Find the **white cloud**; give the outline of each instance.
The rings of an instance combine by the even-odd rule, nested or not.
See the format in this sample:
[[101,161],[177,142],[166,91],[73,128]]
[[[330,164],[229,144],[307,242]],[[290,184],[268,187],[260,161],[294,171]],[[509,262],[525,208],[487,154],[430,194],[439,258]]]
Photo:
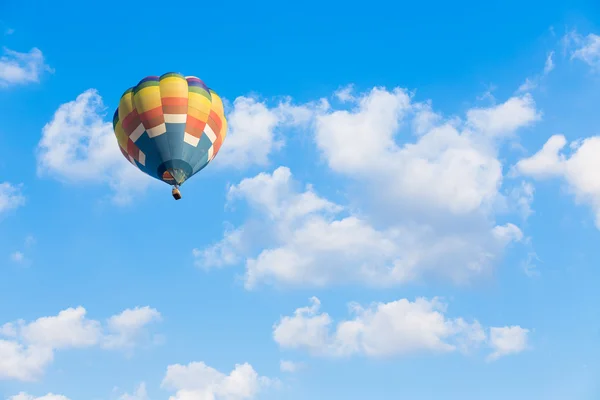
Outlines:
[[[246,179],[229,189],[228,199],[244,198],[256,213],[254,218],[225,237],[223,241],[203,251],[196,250],[197,264],[206,267],[237,263],[239,251],[246,257],[246,287],[251,288],[261,282],[320,286],[337,283],[357,282],[375,285],[393,285],[417,278],[426,273],[438,273],[459,281],[469,278],[471,274],[486,273],[489,264],[498,252],[511,241],[523,238],[519,228],[512,224],[491,228],[487,232],[441,233],[426,225],[396,225],[379,231],[360,215],[335,216],[347,211],[342,207],[318,196],[309,185],[303,192],[297,191],[288,168],[280,167],[271,174],[262,173],[253,178]],[[225,250],[226,257],[219,259]],[[247,249],[259,249],[253,253]]]
[[168,400],[240,400],[254,399],[261,389],[273,383],[269,378],[259,376],[249,363],[237,364],[232,372],[227,375],[201,362],[193,362],[186,365],[170,365],[161,386],[166,389],[177,392]]
[[475,345],[485,340],[485,334],[478,322],[468,323],[461,319],[447,319],[444,315],[446,306],[438,300],[417,299],[414,303],[404,299],[388,303],[381,303],[365,308],[357,304],[351,304],[352,312],[357,316],[353,319],[340,322],[333,333],[331,332],[332,320],[327,313],[319,313],[320,301],[313,297],[311,306],[297,309],[293,316],[283,317],[274,327],[273,335],[276,342],[283,348],[304,348],[315,354],[337,356],[360,353],[370,356],[388,356],[420,351],[446,352],[456,350],[458,342],[463,341]]
[[241,229],[235,229],[231,230],[226,230],[222,240],[216,244],[206,249],[199,249],[195,248],[191,251],[195,259],[195,264],[197,267],[205,269],[215,267],[222,267],[236,264],[241,261],[240,250],[245,247],[244,238],[246,233]]
[[105,107],[101,97],[95,89],[90,89],[79,95],[74,101],[61,105],[55,113],[52,120],[43,127],[41,140],[38,145],[38,174],[43,175],[47,174],[67,183],[81,183],[85,182],[108,183],[115,192],[112,200],[119,204],[128,204],[134,194],[143,191],[153,179],[130,164],[121,153],[114,135],[111,122],[104,121]]
[[[412,128],[418,137],[427,133],[443,122],[443,117],[434,111],[431,102],[426,102],[424,103],[418,103],[413,105],[414,117],[412,123]],[[484,98],[488,96],[484,94]],[[491,97],[491,91],[489,95]]]
[[28,394],[24,392],[21,392],[18,394],[10,397],[6,400],[71,400],[67,397],[62,395],[60,395],[49,393],[45,395],[40,397],[36,397],[32,395]]
[[127,310],[120,314],[110,318],[107,327],[107,333],[100,322],[86,318],[86,310],[82,307],[65,309],[55,316],[43,317],[29,323],[22,320],[2,325],[0,329],[0,335],[11,339],[9,340],[0,340],[0,379],[13,379],[27,381],[33,381],[39,379],[43,374],[46,368],[53,360],[55,351],[73,348],[87,348],[106,343],[112,344],[111,348],[124,347],[132,347],[135,339],[144,326],[159,315],[155,310],[146,307]]
[[[355,113],[344,110],[330,112],[317,116],[316,125],[316,136],[318,148],[326,155],[329,164],[334,170],[344,172],[355,172],[363,168],[371,169],[376,167],[372,164],[378,162],[377,157],[386,152],[387,148],[395,148],[392,137],[398,126],[398,120],[410,110],[410,97],[406,92],[400,89],[395,89],[392,93],[375,87],[370,94],[355,101],[359,101],[359,108]],[[370,132],[367,136],[366,132]]]
[[235,99],[232,109],[226,114],[229,127],[229,131],[223,145],[214,161],[214,165],[243,169],[253,165],[263,166],[268,164],[269,156],[275,151],[279,150],[285,143],[284,139],[277,134],[282,129],[301,125],[309,121],[312,111],[308,106],[294,106],[288,101],[281,102],[275,108],[269,108],[266,103],[255,98],[241,96]]
[[517,91],[520,92],[528,92],[534,90],[538,85],[538,80],[534,78],[526,78],[524,83],[519,87]]
[[26,346],[14,341],[0,340],[0,380],[12,379],[24,381],[32,381],[36,380],[43,374],[45,369],[53,360],[53,351],[47,348],[36,346]]
[[146,306],[141,308],[137,307],[133,309],[124,310],[121,314],[113,316],[109,319],[107,325],[108,329],[111,333],[105,336],[103,345],[108,348],[130,348],[134,345],[139,334],[143,332],[143,328],[152,322],[161,320],[161,314],[155,309]]
[[[497,157],[498,141],[511,137],[520,128],[528,126],[540,119],[532,97],[528,94],[510,99],[504,103],[487,108],[476,108],[467,111],[466,120],[462,122],[456,118],[445,121],[426,103],[411,104],[411,99],[404,90],[398,89],[391,91],[377,88],[357,99],[355,109],[331,111],[317,117],[315,134],[318,147],[333,170],[346,175],[363,183],[369,191],[396,208],[410,209],[406,214],[414,214],[415,208],[420,209],[426,215],[438,210],[452,214],[468,214],[495,203],[498,197],[498,189],[502,182],[501,164]],[[404,123],[410,115],[414,116],[413,123],[419,140],[413,143],[399,144],[396,139],[401,128],[412,126]]]
[[25,342],[53,349],[78,348],[90,347],[96,345],[99,341],[102,335],[101,324],[97,321],[86,319],[86,310],[82,307],[70,308],[59,312],[58,316],[44,317],[40,318],[35,321],[20,327],[20,334]]
[[[458,130],[459,121],[451,120],[445,123],[431,109],[430,105],[419,103],[413,105],[408,94],[399,88],[391,92],[376,88],[357,100],[357,108],[351,111],[339,110],[319,115],[316,122],[316,136],[318,148],[322,151],[328,163],[333,170],[350,175],[356,175],[364,180],[372,180],[373,174],[382,174],[380,186],[403,188],[405,198],[409,196],[419,198],[436,195],[438,204],[443,196],[464,203],[454,207],[472,209],[471,201],[455,196],[461,192],[477,194],[477,204],[487,197],[489,191],[494,190],[499,178],[499,167],[492,148],[480,136],[508,136],[521,126],[526,126],[540,118],[530,95],[511,98],[505,103],[489,108],[480,108],[469,110],[462,132]],[[418,124],[419,140],[415,143],[408,143],[400,147],[395,139],[403,119],[415,110],[415,121],[427,120],[427,124]],[[424,187],[437,187],[448,192],[436,192]],[[408,175],[408,170],[414,175],[414,170],[424,170],[417,176]],[[453,188],[461,177],[466,183]],[[436,172],[444,173],[444,169],[450,171],[440,177]],[[451,180],[446,188],[441,182]],[[484,181],[492,181],[489,185],[484,186]],[[475,173],[480,169],[481,178]],[[444,207],[448,206],[444,200]]]
[[[418,352],[444,353],[458,351],[469,352],[488,342],[486,332],[478,321],[467,322],[464,318],[450,318],[446,316],[447,305],[437,298],[431,299],[418,298],[413,302],[403,299],[386,303],[375,303],[366,308],[353,302],[349,306],[354,318],[338,322],[332,332],[333,320],[327,313],[320,313],[320,301],[313,296],[310,306],[297,309],[292,316],[284,316],[273,327],[273,337],[280,347],[287,349],[299,349],[306,350],[315,355],[339,357],[360,354],[372,357],[382,357],[397,356]],[[499,333],[514,328],[491,328],[490,345],[495,354],[501,351],[503,356],[512,353],[498,349],[510,348],[514,354],[523,351],[516,346],[511,347],[500,339]]]
[[354,100],[353,92],[354,90],[354,86],[352,85],[348,85],[344,87],[335,92],[334,95],[339,101],[344,102],[348,102]]
[[16,337],[17,335],[17,330],[14,323],[5,323],[4,325],[0,326],[0,336],[9,337]]
[[280,363],[280,370],[283,372],[293,373],[296,372],[305,366],[301,363],[299,363],[287,360],[281,360]]
[[118,400],[149,400],[149,398],[147,394],[146,386],[147,385],[143,382],[138,385],[138,386],[133,394],[130,394],[126,393],[120,396]]
[[596,224],[600,229],[600,177],[596,172],[600,167],[600,159],[596,156],[600,151],[600,136],[595,136],[579,141],[572,142],[570,148],[570,154],[566,154],[565,149],[568,140],[562,135],[552,135],[539,151],[530,157],[521,160],[514,166],[514,172],[540,180],[555,178],[562,179],[567,185],[569,191],[574,195],[577,202],[588,204],[595,214]]
[[[503,182],[502,165],[498,157],[498,149],[504,141],[515,140],[518,129],[530,126],[541,118],[531,94],[515,96],[502,103],[490,107],[469,109],[463,122],[457,118],[446,120],[432,109],[431,102],[414,103],[406,90],[375,88],[369,92],[346,99],[351,109],[334,109],[323,99],[320,107],[305,107],[313,110],[313,131],[317,147],[332,170],[347,177],[362,190],[350,194],[348,207],[336,204],[318,195],[311,185],[300,191],[286,166],[278,168],[271,174],[264,173],[244,180],[229,189],[228,201],[243,199],[250,205],[251,215],[242,225],[228,229],[222,241],[206,248],[193,250],[197,265],[204,267],[230,265],[246,262],[246,286],[250,288],[261,282],[321,286],[338,283],[357,282],[375,285],[395,285],[430,274],[441,275],[458,282],[489,273],[510,241],[522,239],[523,235],[515,224],[495,225],[495,215],[506,210],[529,214],[532,195],[524,188],[507,197],[500,193]],[[406,135],[405,128],[412,131],[415,141],[402,144],[397,141]],[[503,228],[510,229],[511,235],[498,235]]]
[[520,97],[513,97],[503,103],[490,108],[486,108],[472,109],[467,112],[467,126],[477,132],[496,137],[510,135],[520,128],[528,126],[541,119],[540,113],[536,110],[534,101],[531,95],[527,94]]
[[591,33],[586,36],[582,36],[576,32],[571,32],[564,37],[563,41],[567,46],[572,48],[571,59],[577,59],[584,62],[594,69],[600,68],[600,36]]
[[0,215],[8,211],[13,210],[24,205],[25,203],[25,197],[22,193],[22,185],[14,185],[8,182],[0,183]]
[[[113,132],[112,122],[105,120],[106,108],[101,97],[95,89],[89,89],[78,96],[75,100],[61,105],[55,113],[51,121],[44,126],[41,139],[38,145],[38,174],[43,175],[50,175],[62,181],[74,184],[88,182],[109,184],[114,193],[112,199],[115,203],[123,205],[131,202],[134,195],[141,193],[150,185],[159,185],[158,181],[146,175],[130,164],[122,155]],[[238,97],[234,102],[232,110],[227,115],[229,130],[223,146],[213,163],[217,165],[236,168],[245,168],[252,165],[265,165],[271,153],[283,146],[284,140],[276,135],[279,129],[300,126],[310,119],[312,106],[292,106],[289,101],[282,101],[274,108],[268,108],[266,104],[251,97]]]
[[517,163],[516,168],[521,173],[540,179],[559,176],[564,173],[565,163],[565,159],[564,155],[560,153],[567,143],[566,138],[562,135],[554,135],[543,145],[542,149],[532,156],[521,160]]
[[53,69],[46,65],[43,53],[38,48],[33,48],[27,53],[22,53],[12,50],[4,48],[4,54],[0,59],[0,87],[6,87],[15,85],[39,82],[41,75],[45,72],[54,73]]
[[501,226],[497,226],[492,230],[492,234],[499,240],[503,242],[518,241],[522,240],[523,236],[522,232],[516,225],[508,223],[508,224]]
[[529,330],[522,328],[519,326],[509,326],[511,327],[491,328],[490,333],[490,344],[493,349],[493,353],[488,356],[488,361],[494,361],[501,357],[522,352],[527,349],[528,343],[528,338]]

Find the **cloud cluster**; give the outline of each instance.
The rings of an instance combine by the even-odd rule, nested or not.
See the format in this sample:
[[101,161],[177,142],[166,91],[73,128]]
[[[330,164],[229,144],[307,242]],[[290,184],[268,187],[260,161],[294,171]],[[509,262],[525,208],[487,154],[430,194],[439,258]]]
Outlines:
[[489,341],[492,348],[493,352],[487,357],[488,361],[494,361],[501,357],[513,354],[517,354],[527,349],[528,345],[528,338],[529,330],[518,326],[508,326],[504,327],[494,327],[490,329],[490,336]]
[[[270,387],[275,387],[279,386],[279,381],[258,374],[251,365],[247,363],[235,365],[234,369],[228,374],[219,371],[207,365],[203,362],[192,362],[186,365],[176,364],[168,366],[166,373],[160,385],[162,389],[175,393],[169,396],[169,400],[252,400],[262,391]],[[142,381],[132,394],[124,393],[119,396],[119,400],[149,400],[146,383]],[[50,393],[41,397],[36,397],[24,392],[14,395],[6,400],[71,400],[67,397]]]
[[90,89],[79,95],[75,100],[61,105],[55,113],[51,121],[44,126],[37,153],[38,173],[43,176],[51,176],[68,183],[107,183],[114,192],[112,199],[116,204],[126,204],[130,202],[134,193],[143,191],[153,180],[132,166],[121,154],[112,129],[112,123],[105,121],[106,109],[102,99],[96,90]]
[[22,185],[15,185],[8,182],[2,182],[0,185],[0,215],[7,212],[11,210],[17,209],[25,204],[26,199],[22,191]]
[[46,64],[43,53],[38,48],[33,48],[27,53],[21,53],[4,47],[2,57],[0,57],[0,87],[5,87],[39,82],[41,75],[45,72],[54,73],[53,69]]
[[592,209],[595,216],[596,225],[600,230],[600,177],[596,172],[600,167],[600,161],[597,156],[600,151],[600,136],[595,136],[572,142],[567,150],[567,141],[564,135],[552,135],[539,151],[532,155],[519,161],[514,168],[514,172],[538,180],[546,180],[552,178],[559,179],[566,183],[568,191],[573,194],[577,202],[588,204]]
[[[222,240],[208,247],[194,249],[197,265],[205,268],[246,263],[245,286],[251,288],[262,282],[295,285],[322,286],[337,283],[359,282],[375,285],[395,285],[433,274],[464,283],[474,276],[488,274],[508,243],[523,239],[522,231],[514,223],[494,224],[495,215],[505,209],[518,209],[522,215],[528,215],[534,191],[523,183],[506,197],[501,191],[503,180],[502,165],[498,157],[498,148],[504,141],[514,139],[516,131],[541,119],[531,95],[516,96],[497,106],[467,110],[465,121],[455,119],[445,120],[426,103],[413,103],[409,94],[399,88],[391,91],[377,88],[358,97],[346,92],[345,102],[355,104],[353,109],[336,110],[326,107],[314,108],[312,127],[317,147],[332,170],[357,183],[362,188],[349,205],[337,204],[318,195],[310,184],[301,190],[288,167],[279,167],[271,173],[261,173],[229,188],[228,201],[244,200],[253,212],[245,223],[226,232]],[[400,134],[406,129],[411,130],[416,142],[399,143]]]
[[18,394],[10,397],[6,400],[70,400],[70,399],[62,395],[60,395],[49,393],[45,395],[40,397],[36,397],[32,395],[30,395],[24,392],[21,392]]
[[231,108],[227,113],[228,129],[226,140],[227,145],[222,147],[214,162],[215,166],[239,169],[245,169],[252,166],[266,166],[269,162],[269,156],[285,145],[285,140],[281,135],[284,130],[305,126],[310,120],[312,110],[309,105],[299,106],[292,105],[289,99],[280,102],[270,109],[266,102],[254,97],[239,96],[235,99]]
[[[120,152],[113,131],[111,122],[107,120],[107,110],[99,93],[94,89],[89,89],[81,94],[73,101],[63,104],[58,108],[53,117],[43,128],[42,137],[38,145],[38,173],[43,176],[51,176],[63,182],[74,184],[92,183],[109,185],[113,192],[112,200],[121,206],[130,203],[134,194],[143,192],[149,185],[158,183],[128,163]],[[266,104],[253,97],[241,97],[235,99],[233,106],[227,115],[229,130],[225,145],[214,162],[219,167],[241,169],[256,165],[264,166],[267,162],[270,154],[283,146],[284,141],[276,136],[281,129],[301,126],[306,123],[310,114],[306,106],[294,106],[288,101],[283,101],[273,108],[268,108]]]
[[570,50],[570,58],[573,60],[578,60],[583,62],[590,66],[593,70],[598,71],[600,70],[600,36],[592,33],[585,36],[575,31],[567,33],[563,38],[563,45],[565,46],[565,50]]
[[[468,110],[464,122],[456,119],[445,120],[431,109],[430,103],[412,103],[407,92],[398,88],[392,91],[376,88],[355,99],[355,108],[348,110],[332,110],[316,117],[315,137],[317,145],[331,169],[353,179],[357,179],[379,197],[398,208],[420,208],[427,207],[429,211],[441,211],[456,215],[471,213],[493,205],[498,197],[498,190],[502,182],[502,168],[497,153],[500,141],[511,137],[518,129],[529,126],[541,118],[532,97],[527,94],[509,99],[504,103],[488,108],[476,108]],[[417,138],[415,142],[408,142],[407,132],[400,133],[402,129],[412,129],[412,136]]]
[[[403,89],[377,88],[358,94],[351,85],[336,92],[337,107],[326,98],[295,106],[289,98],[272,105],[255,97],[237,97],[227,111],[230,132],[214,165],[218,167],[244,169],[252,166],[269,167],[271,155],[286,145],[284,133],[300,127],[310,133],[319,155],[331,172],[349,183],[347,205],[324,197],[311,183],[297,182],[288,166],[279,166],[240,181],[228,188],[228,203],[245,202],[250,212],[244,222],[226,231],[221,241],[193,250],[197,266],[207,268],[244,264],[244,284],[249,290],[261,284],[296,286],[326,286],[340,284],[365,284],[384,288],[435,276],[460,284],[490,273],[508,245],[525,239],[522,230],[513,222],[497,222],[499,214],[514,212],[526,219],[530,214],[535,189],[523,180],[506,189],[499,149],[543,117],[529,91],[554,68],[553,53],[549,53],[543,72],[503,103],[468,109],[462,118],[444,116],[433,109],[431,101],[415,102],[412,94]],[[301,349],[315,355],[334,357],[361,355],[372,357],[396,356],[416,352],[471,352],[485,347],[489,362],[528,349],[529,330],[518,326],[484,327],[476,320],[448,317],[446,304],[438,298],[405,299],[368,305],[350,304],[352,317],[335,324],[330,316],[320,310],[320,300],[312,297],[310,305],[284,317],[273,326],[273,338],[282,349]],[[100,94],[91,88],[70,102],[61,105],[43,129],[37,152],[38,173],[72,184],[92,183],[109,185],[116,203],[123,204],[152,184],[152,179],[137,171],[121,156]],[[29,323],[7,323],[0,330],[0,379],[34,380],[41,376],[57,350],[97,346],[107,349],[132,349],[148,324],[161,318],[159,312],[148,307],[126,310],[103,323],[86,318],[86,310],[79,306]],[[160,387],[173,392],[169,400],[250,400],[275,381],[259,375],[250,364],[238,364],[228,375],[200,362],[170,365]],[[519,175],[536,178],[562,175],[582,200],[593,203],[600,220],[600,188],[597,198],[592,178],[579,175],[577,156],[586,158],[593,149],[590,142],[578,143],[570,160],[559,153],[565,144],[554,138],[543,154],[522,160],[514,167]],[[593,64],[594,41],[590,38],[572,56]],[[148,400],[144,382],[131,394],[122,394],[121,400]],[[281,372],[296,372],[303,364],[280,360]],[[37,400],[69,400],[63,396],[49,394]],[[12,400],[36,400],[22,392]],[[0,185],[0,213],[5,198]]]
[[335,328],[332,332],[333,320],[328,314],[320,311],[320,300],[313,296],[310,306],[296,309],[293,316],[284,316],[273,326],[273,337],[280,347],[286,349],[301,349],[320,356],[338,357],[359,354],[371,357],[381,357],[398,356],[416,352],[426,352],[443,353],[458,351],[469,352],[486,344],[492,351],[487,359],[495,360],[503,356],[519,353],[527,349],[528,330],[518,326],[491,328],[488,333],[477,320],[469,322],[462,318],[450,318],[446,316],[447,305],[439,299],[418,298],[413,302],[403,299],[386,303],[376,303],[366,307],[354,303],[350,304],[350,309],[354,317],[337,323]]
[[128,309],[110,318],[107,325],[107,333],[99,321],[86,318],[86,310],[82,307],[64,309],[55,316],[43,317],[28,323],[22,320],[6,323],[0,327],[0,347],[0,379],[13,379],[25,381],[33,381],[39,379],[44,373],[45,369],[53,360],[55,351],[74,348],[87,348],[95,346],[112,349],[131,349],[147,324],[160,319],[160,314],[154,309],[147,307]]
[[244,400],[254,398],[260,390],[271,385],[275,382],[269,378],[259,375],[249,363],[235,365],[234,369],[227,375],[201,362],[193,362],[186,365],[175,364],[168,367],[166,375],[162,382],[161,386],[168,390],[175,391],[174,395],[169,397],[169,400]]

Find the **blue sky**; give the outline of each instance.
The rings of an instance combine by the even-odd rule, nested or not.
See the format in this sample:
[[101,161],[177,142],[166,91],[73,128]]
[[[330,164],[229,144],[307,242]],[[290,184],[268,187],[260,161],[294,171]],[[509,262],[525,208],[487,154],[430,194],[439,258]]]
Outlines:
[[[597,239],[600,226],[600,112],[600,7],[592,1],[433,2],[422,4],[305,2],[300,6],[272,2],[213,4],[180,1],[175,8],[158,2],[105,2],[97,7],[67,0],[58,4],[11,0],[0,3],[0,398],[10,400],[91,400],[402,399],[510,399],[589,400],[599,398],[600,330]],[[123,91],[145,77],[170,71],[199,76],[225,99],[230,131],[216,160],[182,187],[183,201],[173,202],[168,186],[147,178],[122,158],[112,132],[112,114]]]

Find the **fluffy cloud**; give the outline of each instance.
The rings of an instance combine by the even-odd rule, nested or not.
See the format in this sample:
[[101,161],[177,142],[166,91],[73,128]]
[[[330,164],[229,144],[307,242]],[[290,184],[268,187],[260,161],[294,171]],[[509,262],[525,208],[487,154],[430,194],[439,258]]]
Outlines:
[[[325,99],[304,108],[313,112],[311,127],[317,147],[332,170],[347,177],[361,187],[361,192],[350,197],[350,207],[336,204],[318,195],[310,185],[301,191],[286,167],[277,168],[272,174],[262,173],[229,188],[228,201],[245,200],[253,213],[244,224],[227,230],[222,241],[193,252],[200,267],[233,265],[242,262],[246,263],[246,286],[250,288],[261,282],[312,285],[320,286],[341,282],[361,282],[377,285],[395,285],[432,273],[458,281],[465,281],[476,275],[487,274],[509,242],[521,240],[523,235],[515,224],[495,225],[495,214],[513,210],[524,216],[529,215],[533,192],[524,182],[507,196],[500,192],[503,182],[502,165],[498,157],[498,148],[505,140],[515,140],[517,131],[534,123],[541,117],[530,94],[522,94],[492,107],[468,109],[464,122],[456,118],[446,120],[432,109],[430,102],[414,103],[406,90],[377,88],[356,96],[349,87],[336,94],[348,109],[333,109]],[[411,130],[416,141],[402,144],[398,140],[406,135],[405,129]]]
[[63,349],[76,348],[85,348],[107,343],[112,345],[104,347],[118,348],[134,346],[133,340],[144,328],[148,323],[160,316],[157,311],[146,307],[127,310],[120,314],[112,317],[108,320],[108,334],[103,328],[101,322],[86,318],[86,310],[82,307],[65,309],[55,316],[43,317],[29,323],[21,320],[1,325],[0,334],[10,340],[0,340],[0,379],[14,379],[26,381],[36,380],[42,376],[47,366],[53,361],[54,351]]
[[[234,369],[228,374],[223,373],[207,365],[203,362],[192,362],[186,365],[175,364],[167,367],[167,371],[161,384],[161,388],[175,392],[168,400],[253,400],[263,390],[269,387],[277,387],[280,382],[258,374],[251,365],[247,363],[235,365]],[[132,394],[126,393],[119,396],[119,400],[148,400],[149,398],[146,387],[146,382],[141,382]],[[8,398],[7,400],[70,400],[66,397],[49,393],[45,396],[37,397],[22,392],[17,395]],[[0,349],[0,367],[2,364],[2,353]]]
[[40,318],[28,324],[23,324],[19,327],[21,336],[24,342],[37,345],[42,347],[54,349],[79,348],[89,347],[97,344],[102,336],[101,324],[98,321],[86,319],[86,310],[82,307],[70,308],[59,312],[58,316],[44,317]]
[[49,175],[69,183],[81,183],[85,182],[108,183],[115,193],[113,199],[117,204],[125,204],[131,201],[133,193],[144,190],[153,179],[135,169],[120,153],[112,128],[112,123],[104,120],[106,109],[100,96],[96,90],[90,89],[81,94],[73,101],[61,105],[55,113],[52,120],[43,127],[41,140],[38,145],[38,174]]
[[520,128],[528,126],[539,120],[542,116],[536,109],[534,100],[530,94],[525,94],[519,97],[513,97],[503,103],[490,108],[479,108],[468,110],[466,124],[467,129],[473,129],[462,133],[464,134],[482,134],[493,137],[503,137],[511,135]]
[[[447,305],[437,298],[431,300],[419,298],[413,302],[403,299],[386,303],[378,303],[365,307],[355,303],[349,305],[354,318],[337,323],[335,330],[332,332],[333,319],[326,313],[320,313],[320,300],[313,297],[310,306],[297,309],[292,316],[286,316],[273,326],[273,337],[280,347],[287,349],[304,349],[315,355],[340,357],[361,354],[372,357],[388,357],[423,351],[441,353],[457,351],[467,352],[475,349],[489,341],[486,332],[478,321],[468,322],[462,318],[450,318],[446,316]],[[491,328],[489,344],[494,351],[491,356],[493,360],[505,355],[517,353],[524,350],[528,331],[519,327]],[[519,337],[517,332],[523,333]]]
[[[523,238],[520,229],[512,224],[497,226],[483,232],[443,233],[428,225],[405,224],[378,229],[360,215],[348,215],[344,208],[318,196],[309,185],[303,192],[297,191],[289,169],[281,166],[271,174],[262,173],[229,188],[229,199],[244,198],[256,213],[256,217],[241,227],[228,233],[221,242],[203,251],[196,250],[197,264],[206,267],[233,264],[240,260],[238,252],[246,255],[246,287],[251,288],[261,282],[321,286],[336,283],[360,282],[375,285],[396,285],[432,272],[460,281],[467,279],[474,274],[485,273],[496,255],[510,242]],[[255,256],[251,255],[253,249],[258,249]],[[345,212],[347,216],[335,217]]]
[[268,378],[259,376],[250,364],[246,363],[236,365],[233,371],[228,375],[216,370],[202,362],[193,362],[187,365],[170,365],[161,386],[166,389],[177,392],[168,400],[238,400],[253,399],[262,388],[271,385],[272,381]]
[[574,31],[567,34],[563,39],[563,43],[566,47],[571,49],[571,59],[576,59],[582,61],[597,71],[600,67],[600,36],[591,33],[586,36],[584,36]]
[[33,48],[27,53],[22,53],[4,48],[4,54],[0,59],[0,87],[4,87],[39,82],[41,75],[45,72],[53,73],[53,69],[46,64],[43,53],[38,48]]
[[50,393],[46,395],[40,397],[36,397],[32,395],[30,395],[24,392],[21,392],[18,394],[10,397],[6,400],[71,400],[67,397],[62,395],[58,395]]
[[36,346],[26,346],[15,341],[0,339],[0,380],[8,379],[12,379],[24,381],[31,381],[37,379],[44,373],[46,366],[53,361],[53,353],[52,349]]
[[231,167],[239,169],[243,169],[253,165],[263,166],[268,164],[269,156],[275,151],[280,149],[286,143],[279,133],[283,129],[287,129],[304,125],[309,121],[313,110],[308,106],[294,106],[288,101],[281,102],[273,108],[269,108],[265,102],[253,97],[240,96],[234,100],[233,107],[227,114],[229,129],[225,142],[214,162],[215,166]]
[[522,328],[519,326],[512,326],[508,327],[490,328],[490,345],[494,351],[488,357],[488,361],[494,361],[503,356],[520,353],[528,348],[528,338],[529,330]]
[[161,320],[161,314],[155,309],[146,306],[141,308],[137,307],[133,309],[124,310],[121,314],[113,316],[108,320],[107,325],[110,334],[106,335],[103,345],[107,348],[130,348],[134,346],[138,335],[143,332],[143,328],[152,322]]
[[[379,187],[385,187],[389,201],[409,200],[414,204],[444,204],[454,212],[469,212],[485,203],[494,201],[501,179],[501,166],[495,155],[495,140],[509,136],[519,128],[531,124],[540,118],[532,98],[526,94],[491,108],[469,110],[464,123],[454,119],[446,121],[432,111],[428,103],[413,103],[405,90],[397,89],[392,91],[376,88],[367,94],[353,95],[350,87],[336,95],[342,96],[344,105],[355,106],[353,110],[333,110],[325,98],[302,105],[293,105],[290,99],[282,100],[273,108],[253,97],[237,97],[227,115],[230,132],[214,165],[243,168],[253,165],[267,165],[270,154],[283,146],[285,141],[281,133],[294,128],[312,129],[319,149],[332,169]],[[61,105],[50,122],[45,125],[38,149],[38,169],[41,174],[47,174],[69,183],[93,182],[109,184],[116,193],[113,199],[123,204],[131,200],[132,193],[144,190],[153,180],[136,170],[120,155],[101,96],[92,88],[72,101]],[[405,117],[411,115],[414,119],[415,132],[419,137],[416,143],[400,145],[394,140]]]
[[[106,108],[100,95],[95,89],[89,89],[78,96],[75,100],[61,105],[55,113],[51,121],[44,126],[41,139],[38,145],[38,171],[40,175],[49,175],[67,183],[104,183],[109,185],[114,193],[112,200],[118,204],[129,204],[134,194],[143,192],[148,186],[159,182],[138,171],[124,158],[119,150],[112,128],[112,123],[106,119]],[[229,130],[226,141],[214,163],[223,167],[245,168],[252,165],[265,165],[268,161],[268,156],[283,145],[284,141],[276,135],[279,129],[300,126],[308,121],[311,115],[308,106],[292,106],[289,101],[282,102],[276,107],[271,109],[263,102],[251,97],[239,97],[233,102],[233,107],[228,114]]]
[[600,151],[600,137],[596,136],[572,142],[569,149],[565,149],[568,140],[562,135],[552,135],[539,151],[530,157],[521,160],[514,166],[514,172],[540,180],[555,178],[560,179],[566,183],[569,191],[574,195],[577,202],[588,204],[594,212],[597,227],[600,228],[600,177],[596,172],[600,166],[600,161],[597,156]]
[[334,95],[338,100],[342,102],[346,102],[353,101],[354,99],[353,90],[354,92],[354,85],[348,85],[346,86],[341,88],[337,90],[334,94]]
[[17,330],[14,323],[5,323],[4,325],[0,326],[0,336],[5,337],[16,337],[17,335]]
[[[509,137],[518,129],[529,125],[541,118],[530,95],[514,97],[503,103],[493,107],[472,109],[467,112],[466,120],[461,122],[456,119],[445,121],[428,106],[420,103],[413,105],[409,96],[404,90],[396,89],[392,92],[377,88],[355,100],[356,108],[352,110],[337,110],[317,116],[315,134],[318,147],[333,170],[359,180],[381,196],[398,207],[426,207],[456,214],[469,213],[496,201],[502,180],[501,162],[497,159],[497,140]],[[418,138],[415,143],[398,144],[396,138],[404,120],[409,115],[413,115]]]
[[0,215],[8,211],[13,210],[24,205],[25,203],[25,198],[22,193],[22,189],[21,185],[14,185],[8,182],[0,183]]
[[55,394],[49,393],[48,394],[44,396],[38,397],[33,396],[24,392],[22,392],[14,396],[9,397],[7,400],[71,400],[67,397],[59,394]]

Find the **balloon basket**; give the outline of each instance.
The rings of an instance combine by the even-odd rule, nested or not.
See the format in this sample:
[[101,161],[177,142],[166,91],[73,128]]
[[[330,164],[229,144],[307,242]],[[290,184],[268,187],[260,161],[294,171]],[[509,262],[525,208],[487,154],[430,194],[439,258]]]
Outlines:
[[172,195],[175,200],[180,200],[182,196],[178,188],[173,188],[172,191]]

